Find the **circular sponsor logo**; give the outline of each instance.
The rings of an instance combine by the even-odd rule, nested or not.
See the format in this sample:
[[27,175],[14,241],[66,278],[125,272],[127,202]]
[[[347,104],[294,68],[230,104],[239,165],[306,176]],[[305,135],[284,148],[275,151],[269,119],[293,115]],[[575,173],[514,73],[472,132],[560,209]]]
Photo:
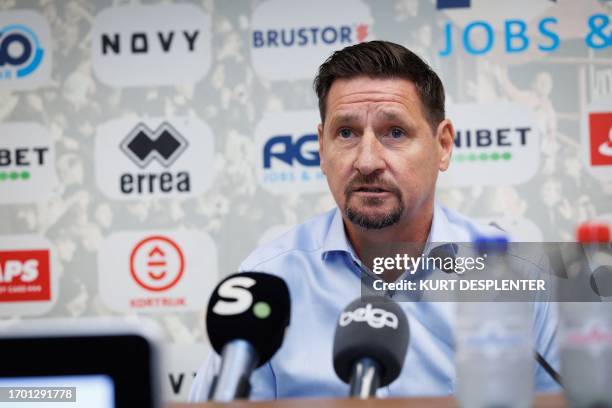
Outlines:
[[183,274],[185,265],[183,253],[177,244],[169,238],[162,236],[150,236],[140,241],[133,249],[130,255],[130,272],[135,281],[142,287],[148,290],[155,291],[161,291],[166,290],[174,286],[180,279]]

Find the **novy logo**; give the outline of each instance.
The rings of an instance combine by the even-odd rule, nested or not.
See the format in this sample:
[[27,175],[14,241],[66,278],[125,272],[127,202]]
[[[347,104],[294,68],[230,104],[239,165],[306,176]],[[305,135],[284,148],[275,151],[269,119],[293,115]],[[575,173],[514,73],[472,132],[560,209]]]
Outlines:
[[327,191],[327,185],[320,167],[317,136],[312,130],[319,120],[317,111],[292,111],[294,112],[271,113],[266,115],[258,125],[256,129],[256,145],[258,157],[258,180],[263,187],[274,193],[283,193],[292,191],[305,192],[322,192]]
[[210,17],[194,5],[184,4],[161,4],[157,5],[113,7],[105,10],[97,15],[93,25],[92,36],[92,58],[94,71],[101,81],[112,86],[139,86],[192,84],[200,80],[209,70],[211,62],[211,24]]
[[221,315],[236,315],[246,312],[251,306],[253,302],[253,296],[248,289],[255,285],[257,283],[253,278],[241,276],[228,279],[219,286],[218,295],[221,297],[213,307],[212,311],[216,314]]
[[589,114],[590,151],[590,164],[593,166],[612,166],[612,112],[595,112]]
[[307,2],[288,2],[281,0],[271,0],[258,5],[252,16],[250,42],[252,63],[255,70],[260,76],[270,80],[286,80],[311,79],[321,61],[325,60],[332,52],[350,45],[366,41],[372,38],[370,31],[372,20],[368,7],[360,0],[339,0],[332,2],[321,0],[314,0]]
[[352,311],[346,311],[342,313],[339,320],[339,325],[344,328],[353,322],[366,322],[371,327],[375,329],[380,329],[385,327],[389,327],[397,330],[399,322],[398,317],[392,312],[379,308],[374,308],[370,302],[364,307],[360,307]]
[[2,137],[0,141],[0,203],[11,203],[34,202],[46,198],[50,193],[56,182],[53,145],[50,135],[47,130],[38,124],[30,123],[8,123],[0,124],[0,133]]
[[183,274],[185,267],[185,261],[183,253],[179,246],[172,240],[163,236],[152,236],[144,239],[136,244],[131,253],[130,258],[130,272],[135,281],[144,288],[151,291],[163,291],[168,289],[175,285],[180,279]]
[[441,174],[440,181],[442,186],[485,185],[514,185],[522,183],[535,175],[539,165],[540,138],[533,113],[524,106],[510,103],[484,104],[457,104],[448,106],[448,117],[453,119],[456,131],[451,165],[448,171]]
[[201,311],[217,280],[217,271],[216,250],[213,240],[206,234],[194,231],[179,230],[177,231],[138,231],[113,233],[104,240],[99,251],[98,264],[100,296],[109,308],[120,313],[182,311]]
[[177,118],[170,120],[153,119],[134,122],[127,120],[115,120],[99,126],[96,141],[96,151],[99,159],[96,164],[97,180],[102,190],[111,197],[128,199],[132,198],[155,197],[187,198],[202,193],[208,186],[212,178],[213,166],[213,140],[208,126],[194,118]]
[[32,89],[48,81],[50,73],[51,46],[50,29],[48,23],[42,15],[36,12],[28,10],[3,11],[0,17],[0,89]]

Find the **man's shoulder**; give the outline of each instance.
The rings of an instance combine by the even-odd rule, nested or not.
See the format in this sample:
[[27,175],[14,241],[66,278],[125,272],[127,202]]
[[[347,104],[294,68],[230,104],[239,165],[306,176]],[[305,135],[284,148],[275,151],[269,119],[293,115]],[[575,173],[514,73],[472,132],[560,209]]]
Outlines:
[[445,240],[453,240],[456,242],[463,242],[468,243],[473,241],[476,237],[505,235],[508,236],[507,232],[502,229],[498,226],[492,223],[486,223],[480,220],[477,220],[457,211],[438,204],[436,212],[444,218],[443,229],[444,233],[439,235],[445,235],[450,236]]
[[304,222],[293,227],[288,231],[281,235],[257,247],[242,263],[240,267],[241,270],[255,270],[266,266],[270,263],[276,261],[282,261],[284,256],[290,256],[296,253],[313,253],[319,251],[322,247],[326,235],[330,227],[335,211],[335,209],[309,219]]

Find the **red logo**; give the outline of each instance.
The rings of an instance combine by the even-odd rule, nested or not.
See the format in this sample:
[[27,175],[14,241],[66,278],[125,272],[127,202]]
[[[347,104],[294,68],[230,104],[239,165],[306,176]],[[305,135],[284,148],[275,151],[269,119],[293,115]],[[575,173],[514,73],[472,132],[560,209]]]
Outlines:
[[361,23],[362,24],[358,24],[356,28],[356,32],[357,42],[361,43],[361,42],[365,41],[365,40],[368,35],[368,25]]
[[612,112],[605,112],[603,113],[593,113],[589,114],[589,120],[590,142],[591,140],[590,151],[591,165],[593,166],[612,165]]
[[12,251],[0,251],[0,302],[43,301],[47,301],[51,299],[50,283],[50,260],[49,250],[14,250]]
[[183,253],[177,244],[169,238],[162,236],[151,236],[140,241],[133,249],[130,256],[130,272],[135,281],[142,287],[148,290],[157,292],[166,290],[174,286],[180,279],[184,271],[185,266]]

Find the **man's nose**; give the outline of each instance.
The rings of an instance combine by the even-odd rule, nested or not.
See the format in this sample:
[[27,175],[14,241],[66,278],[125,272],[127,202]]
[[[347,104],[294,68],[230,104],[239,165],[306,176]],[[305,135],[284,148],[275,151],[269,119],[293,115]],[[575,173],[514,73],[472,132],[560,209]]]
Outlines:
[[383,147],[374,133],[370,131],[366,131],[361,138],[358,147],[357,156],[354,163],[354,168],[362,174],[364,175],[368,175],[385,168],[385,162],[383,158]]

